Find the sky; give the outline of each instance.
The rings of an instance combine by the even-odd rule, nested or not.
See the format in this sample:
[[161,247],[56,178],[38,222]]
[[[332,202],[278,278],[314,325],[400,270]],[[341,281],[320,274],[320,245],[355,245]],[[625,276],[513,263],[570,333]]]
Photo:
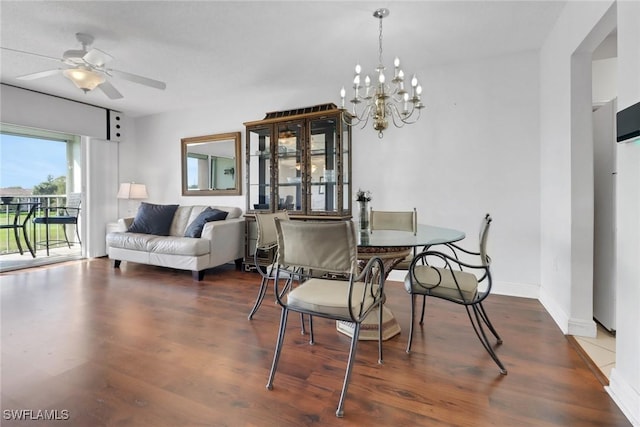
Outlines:
[[55,178],[66,174],[66,142],[38,139],[4,134],[0,134],[0,188],[19,187],[30,189],[36,185],[46,181],[50,174]]

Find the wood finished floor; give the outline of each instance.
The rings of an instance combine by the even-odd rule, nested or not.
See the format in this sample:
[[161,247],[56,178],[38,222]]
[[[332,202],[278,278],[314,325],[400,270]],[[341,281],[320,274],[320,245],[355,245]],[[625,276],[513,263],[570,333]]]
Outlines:
[[[627,426],[631,425],[537,300],[492,295],[484,305],[505,342],[496,349],[510,374],[502,376],[473,333],[463,308],[442,301],[430,300],[423,330],[418,328],[411,355],[405,353],[408,325],[408,298],[399,282],[387,283],[388,306],[395,313],[404,332],[384,344],[384,365],[378,365],[376,342],[360,342],[342,420],[334,417],[347,359],[349,339],[335,331],[335,323],[320,319],[315,322],[316,344],[311,347],[300,333],[298,316],[290,316],[285,345],[272,392],[265,388],[274,348],[280,311],[273,302],[271,290],[252,322],[246,318],[256,295],[259,276],[226,266],[208,271],[203,282],[192,282],[190,272],[126,263],[115,271],[105,258],[2,274],[1,280],[2,384],[2,426],[375,426]],[[68,421],[12,421],[4,419],[5,409],[69,410]]]

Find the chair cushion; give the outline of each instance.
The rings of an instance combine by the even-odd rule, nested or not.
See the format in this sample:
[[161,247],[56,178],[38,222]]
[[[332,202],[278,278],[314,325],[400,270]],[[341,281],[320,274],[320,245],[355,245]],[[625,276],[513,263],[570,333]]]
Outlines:
[[[349,319],[348,298],[349,282],[344,281],[316,278],[312,278],[302,284],[291,291],[288,295],[287,303],[289,308],[331,315]],[[358,314],[360,309],[359,305],[365,284],[361,282],[354,283],[353,294],[352,307],[354,314]],[[369,309],[375,302],[371,296],[367,294],[363,307],[363,312]]]
[[[471,302],[476,298],[478,285],[477,277],[473,274],[461,271],[429,266],[420,266],[415,267],[414,271],[417,281],[412,283],[409,273],[405,278],[405,288],[409,293],[416,294],[421,294],[433,296],[465,302]],[[462,298],[454,280],[454,275],[462,292]]]
[[174,215],[179,205],[159,205],[142,202],[140,207],[137,212],[133,222],[127,231],[134,233],[140,233],[157,235],[162,236],[168,236]]
[[212,209],[208,207],[198,215],[195,220],[190,223],[185,232],[184,237],[200,238],[201,236],[204,225],[208,222],[217,221],[226,219],[228,212],[223,211],[216,209]]
[[33,219],[33,223],[44,224],[77,224],[77,217],[73,216],[50,216],[48,217],[37,217]]

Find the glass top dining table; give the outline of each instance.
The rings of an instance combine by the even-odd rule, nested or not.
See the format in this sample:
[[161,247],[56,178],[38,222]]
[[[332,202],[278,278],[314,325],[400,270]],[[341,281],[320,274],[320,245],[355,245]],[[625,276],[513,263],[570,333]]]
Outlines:
[[358,244],[359,248],[366,248],[414,247],[456,242],[465,238],[465,233],[461,231],[453,229],[422,224],[418,224],[416,233],[408,231],[384,230],[360,230],[358,234]]
[[[358,245],[358,259],[362,268],[369,259],[375,256],[381,258],[384,266],[385,280],[393,268],[409,254],[414,248],[456,242],[464,239],[466,235],[463,231],[447,228],[423,224],[418,224],[416,232],[389,230],[361,230],[357,233]],[[377,340],[378,336],[377,310],[375,310],[363,322],[359,338],[361,340]],[[383,307],[383,339],[387,340],[400,333],[401,329],[393,314],[388,308]],[[353,333],[353,324],[349,322],[337,321],[336,326],[338,331],[350,337]]]

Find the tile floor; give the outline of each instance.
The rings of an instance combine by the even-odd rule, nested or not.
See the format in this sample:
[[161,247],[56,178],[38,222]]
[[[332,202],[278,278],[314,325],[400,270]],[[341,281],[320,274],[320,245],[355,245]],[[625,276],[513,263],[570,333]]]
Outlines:
[[615,336],[598,324],[597,337],[593,338],[580,337],[576,336],[575,338],[578,343],[589,356],[594,363],[609,380],[610,378],[611,369],[615,367]]

